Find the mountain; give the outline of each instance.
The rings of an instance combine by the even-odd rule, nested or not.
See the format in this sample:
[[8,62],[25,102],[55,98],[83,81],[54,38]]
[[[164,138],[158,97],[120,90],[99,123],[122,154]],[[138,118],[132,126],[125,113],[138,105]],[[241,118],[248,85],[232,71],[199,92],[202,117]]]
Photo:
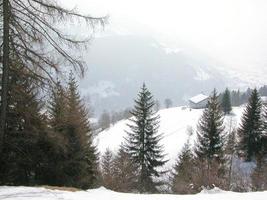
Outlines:
[[188,47],[182,47],[178,49],[169,48],[148,37],[140,36],[118,35],[96,38],[88,50],[83,56],[88,65],[88,70],[86,75],[80,84],[81,91],[85,98],[90,97],[92,106],[95,110],[95,114],[98,115],[105,109],[110,111],[123,109],[131,106],[134,98],[143,82],[146,82],[147,86],[158,100],[163,104],[164,99],[171,98],[175,105],[184,105],[189,97],[202,92],[209,94],[212,89],[216,87],[219,91],[225,88],[233,80],[229,80],[226,75],[216,68],[218,63],[210,58],[204,56]]
[[[196,136],[195,130],[199,119],[202,114],[203,109],[189,109],[191,108],[181,106],[167,109],[163,109],[158,112],[160,116],[160,124],[159,133],[162,134],[163,139],[161,141],[168,159],[167,168],[171,167],[174,163],[177,156],[186,142],[189,137],[192,148],[195,142]],[[108,147],[111,150],[116,152],[126,136],[125,130],[129,130],[127,126],[128,120],[122,120],[117,123],[109,128],[100,133],[95,139],[96,144],[100,153],[103,154]],[[234,128],[238,126],[244,107],[242,106],[240,107],[234,107],[231,115],[226,116],[224,120],[226,131],[229,130],[230,126]],[[193,129],[193,135],[189,136],[189,129]]]

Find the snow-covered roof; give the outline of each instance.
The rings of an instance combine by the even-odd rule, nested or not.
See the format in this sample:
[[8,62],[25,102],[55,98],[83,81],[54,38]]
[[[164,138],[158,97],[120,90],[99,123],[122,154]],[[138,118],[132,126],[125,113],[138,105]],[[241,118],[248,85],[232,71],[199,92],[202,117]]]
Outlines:
[[203,94],[199,94],[189,99],[189,101],[193,102],[194,103],[199,103],[203,101],[204,100],[208,99],[208,96],[207,96]]

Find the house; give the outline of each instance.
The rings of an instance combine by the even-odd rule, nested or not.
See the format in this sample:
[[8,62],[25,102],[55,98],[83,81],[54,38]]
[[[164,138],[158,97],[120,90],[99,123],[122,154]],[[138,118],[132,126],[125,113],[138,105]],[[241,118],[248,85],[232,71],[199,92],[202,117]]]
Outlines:
[[261,100],[263,105],[267,106],[267,96],[261,96]]
[[209,96],[207,96],[203,94],[199,94],[189,99],[189,104],[190,108],[195,109],[197,109],[206,108]]

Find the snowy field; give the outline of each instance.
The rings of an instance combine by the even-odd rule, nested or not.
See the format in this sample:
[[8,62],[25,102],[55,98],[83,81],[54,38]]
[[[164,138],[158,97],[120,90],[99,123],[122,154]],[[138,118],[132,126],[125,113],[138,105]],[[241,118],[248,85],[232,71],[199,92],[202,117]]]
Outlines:
[[[164,147],[166,157],[169,161],[166,166],[167,168],[172,166],[176,159],[178,154],[181,150],[183,146],[189,138],[188,129],[192,128],[194,133],[190,138],[190,142],[193,146],[195,142],[196,135],[195,130],[196,130],[196,126],[201,115],[202,115],[203,109],[191,109],[187,107],[173,107],[175,108],[164,109],[159,111],[158,113],[160,116],[160,126],[159,133],[161,133],[163,137],[161,142]],[[95,141],[99,151],[102,155],[107,148],[115,152],[116,152],[126,136],[125,130],[129,130],[127,126],[128,120],[121,120],[112,126],[108,129],[100,133],[97,137]],[[224,122],[227,131],[231,127],[233,128],[238,126],[244,107],[234,107],[231,115],[225,117]]]
[[222,191],[218,189],[216,189],[209,191],[202,191],[201,193],[194,195],[179,195],[157,194],[149,195],[135,194],[119,193],[108,190],[102,187],[102,188],[91,190],[74,192],[54,190],[50,190],[43,188],[19,187],[8,187],[2,186],[0,189],[0,199],[3,200],[164,200],[226,200],[265,200],[267,196],[267,191],[263,192],[247,193],[238,193]]

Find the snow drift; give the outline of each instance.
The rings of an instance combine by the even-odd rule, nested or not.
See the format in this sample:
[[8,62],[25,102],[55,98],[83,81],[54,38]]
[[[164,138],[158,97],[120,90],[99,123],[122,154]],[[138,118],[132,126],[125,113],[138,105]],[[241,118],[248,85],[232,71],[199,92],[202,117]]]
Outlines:
[[137,200],[135,199],[142,200],[201,200],[234,200],[238,199],[247,200],[262,200],[266,199],[267,191],[263,192],[245,193],[239,193],[229,192],[223,191],[217,188],[213,190],[208,191],[204,191],[198,194],[194,195],[181,195],[159,194],[137,194],[119,193],[108,190],[102,187],[100,188],[91,190],[74,192],[58,190],[51,190],[43,188],[23,187],[12,187],[2,186],[0,189],[0,199],[11,200],[74,200],[89,200],[87,199],[96,200]]

